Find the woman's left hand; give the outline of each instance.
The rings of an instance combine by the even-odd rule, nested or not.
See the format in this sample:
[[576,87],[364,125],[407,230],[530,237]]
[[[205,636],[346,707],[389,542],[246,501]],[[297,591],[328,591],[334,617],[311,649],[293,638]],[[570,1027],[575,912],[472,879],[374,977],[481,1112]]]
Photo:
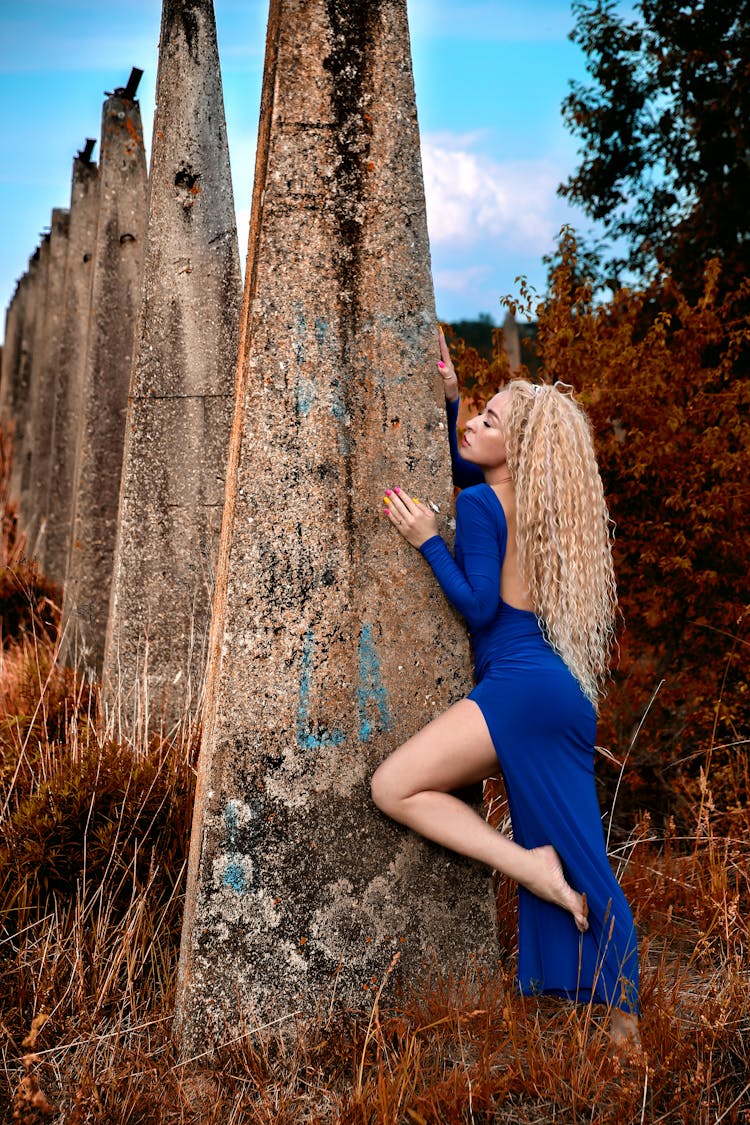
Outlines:
[[407,542],[417,549],[430,538],[437,534],[437,521],[433,512],[419,501],[409,497],[401,488],[387,489],[384,498],[387,515],[391,523]]

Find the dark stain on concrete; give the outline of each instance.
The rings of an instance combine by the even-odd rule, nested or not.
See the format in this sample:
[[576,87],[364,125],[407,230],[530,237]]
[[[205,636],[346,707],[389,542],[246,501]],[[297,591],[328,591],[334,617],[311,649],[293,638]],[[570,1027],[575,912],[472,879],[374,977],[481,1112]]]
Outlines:
[[176,192],[187,218],[188,217],[198,195],[201,191],[200,178],[200,173],[195,172],[191,164],[183,162],[175,174],[174,181]]
[[366,109],[366,97],[369,57],[373,48],[373,26],[380,16],[380,3],[376,0],[366,4],[354,2],[343,4],[334,0],[325,0],[332,36],[332,49],[321,65],[330,73],[332,81],[331,101],[335,124],[334,135],[339,161],[335,174],[334,200],[342,242],[356,257],[361,237],[362,221],[357,209],[362,196],[372,128]]
[[[334,122],[333,138],[337,157],[332,186],[331,203],[339,233],[338,264],[342,370],[352,372],[356,354],[360,305],[360,262],[364,214],[363,204],[372,132],[371,116],[367,111],[371,64],[377,24],[380,20],[380,0],[365,4],[327,0],[325,6],[331,31],[331,49],[321,66],[331,75],[331,105]],[[352,466],[358,415],[356,390],[352,377],[342,380],[337,406],[340,431],[345,434],[348,447],[343,461],[345,472],[345,522],[350,560],[354,558],[357,530],[351,499],[353,492]]]
[[163,27],[174,27],[179,22],[182,26],[182,30],[191,60],[198,63],[200,54],[200,13],[205,11],[207,5],[206,0],[164,0]]

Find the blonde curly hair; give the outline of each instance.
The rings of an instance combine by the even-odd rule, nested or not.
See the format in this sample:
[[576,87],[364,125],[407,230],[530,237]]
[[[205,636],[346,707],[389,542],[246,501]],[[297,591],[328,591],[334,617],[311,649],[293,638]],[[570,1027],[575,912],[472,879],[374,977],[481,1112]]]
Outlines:
[[567,665],[595,707],[601,694],[614,636],[617,597],[611,547],[610,522],[587,415],[573,396],[573,389],[563,383],[535,385],[520,379],[508,383],[509,405],[504,421],[507,463],[516,490],[516,532],[519,567],[545,635]]

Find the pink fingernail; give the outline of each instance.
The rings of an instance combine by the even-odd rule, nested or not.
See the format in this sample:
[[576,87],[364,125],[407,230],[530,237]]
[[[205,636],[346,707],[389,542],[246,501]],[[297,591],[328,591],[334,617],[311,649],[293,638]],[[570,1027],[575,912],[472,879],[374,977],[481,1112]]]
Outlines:
[[386,489],[385,491],[385,495],[388,496],[389,496],[392,494],[392,490],[390,489]]
[[440,369],[444,369],[446,365],[445,364],[443,361],[438,361],[438,364],[437,364]]
[[396,487],[392,490],[397,494],[399,494],[401,490],[397,487]]

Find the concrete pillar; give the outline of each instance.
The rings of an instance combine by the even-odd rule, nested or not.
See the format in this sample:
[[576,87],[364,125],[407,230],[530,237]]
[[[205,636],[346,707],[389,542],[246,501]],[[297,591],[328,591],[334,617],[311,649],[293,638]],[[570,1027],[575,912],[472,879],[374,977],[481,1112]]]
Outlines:
[[104,102],[100,146],[98,222],[91,291],[91,306],[81,420],[77,446],[74,498],[73,530],[63,610],[63,621],[69,644],[75,643],[78,658],[92,674],[101,673],[111,583],[128,391],[139,302],[146,215],[147,174],[139,104],[123,90],[118,90]]
[[47,325],[51,231],[43,235],[39,248],[38,267],[38,278],[33,325],[29,339],[29,366],[25,400],[19,413],[18,424],[21,434],[20,457],[14,471],[17,475],[19,506],[19,527],[22,533],[27,536],[29,552],[35,554],[38,525],[33,503],[33,461],[37,443],[36,425],[43,373],[44,345]]
[[221,518],[237,354],[242,287],[214,15],[212,0],[164,0],[149,188],[149,205],[140,322],[129,404],[110,619],[105,649],[104,682],[109,700],[125,707],[136,723],[176,718],[183,710],[194,708],[205,669],[207,638]]
[[25,273],[18,281],[11,300],[6,310],[1,372],[0,377],[0,423],[6,430],[12,425],[12,408],[13,392],[20,362],[22,332],[26,301],[28,294],[27,276]]
[[[6,311],[4,337],[1,356],[0,389],[0,425],[3,441],[2,451],[3,459],[3,472],[6,478],[2,492],[2,502],[10,501],[10,481],[7,477],[8,471],[12,472],[13,445],[14,439],[14,423],[12,411],[12,402],[20,363],[22,332],[28,294],[28,278],[25,274],[17,283],[12,299]],[[12,458],[8,467],[7,457]]]
[[513,315],[509,311],[505,316],[502,327],[505,349],[508,359],[510,370],[514,371],[520,367],[521,363],[521,354],[520,337],[518,325]]
[[14,373],[12,381],[3,389],[3,417],[11,427],[13,438],[13,459],[9,492],[12,499],[19,502],[21,489],[22,469],[25,459],[26,416],[28,412],[30,380],[37,308],[40,303],[40,247],[30,257],[27,271],[19,284],[23,294],[18,323],[17,361],[9,360],[9,364],[13,363]]
[[377,813],[369,800],[369,776],[386,753],[465,693],[471,683],[467,638],[419,555],[400,541],[380,516],[384,487],[398,483],[439,507],[443,530],[449,534],[452,497],[442,395],[436,384],[437,339],[405,0],[271,0],[234,419],[210,642],[207,689],[178,984],[177,1027],[187,1051],[265,1019],[311,1008],[328,988],[344,1006],[363,1002],[396,953],[410,976],[435,963],[461,971],[472,956],[487,962],[495,949],[489,876],[475,865],[427,844]]
[[15,410],[18,394],[18,385],[22,364],[24,325],[29,313],[31,286],[30,274],[26,272],[18,281],[11,301],[6,311],[4,339],[2,351],[2,373],[0,379],[0,425],[13,442],[15,427]]
[[73,160],[67,260],[62,305],[62,320],[60,325],[53,441],[51,456],[51,474],[44,555],[45,570],[49,577],[61,584],[65,581],[71,539],[76,448],[83,403],[83,384],[86,362],[92,276],[97,227],[98,193],[98,168],[90,161],[91,141]]
[[62,319],[63,294],[68,244],[69,210],[55,207],[52,211],[48,249],[47,279],[42,330],[35,340],[40,349],[38,367],[35,361],[30,410],[32,441],[31,476],[29,483],[28,513],[30,517],[29,528],[36,556],[43,567],[44,559],[46,521],[49,499],[55,405],[59,372],[58,360]]

